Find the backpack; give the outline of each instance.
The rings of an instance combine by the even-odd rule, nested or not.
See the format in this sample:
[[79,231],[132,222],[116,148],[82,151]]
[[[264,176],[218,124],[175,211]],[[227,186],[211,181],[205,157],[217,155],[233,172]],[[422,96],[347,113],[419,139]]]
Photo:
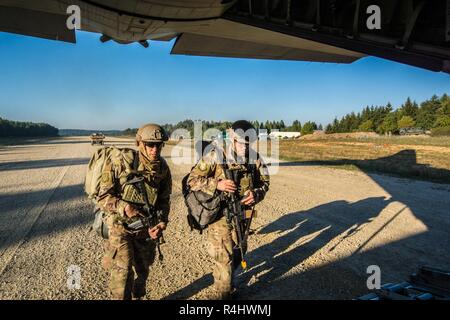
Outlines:
[[224,206],[222,193],[217,193],[212,196],[202,191],[195,191],[191,190],[187,182],[189,175],[188,173],[182,180],[182,191],[185,203],[188,209],[187,221],[192,230],[197,229],[201,234],[203,230],[207,228],[209,224],[215,221],[222,210]]
[[[188,173],[182,180],[182,192],[185,204],[188,209],[187,221],[191,229],[191,231],[195,229],[202,233],[203,230],[207,228],[209,224],[215,221],[222,210],[224,206],[222,193],[217,193],[212,196],[202,191],[192,191],[187,183],[189,175]],[[197,142],[201,149],[202,154],[204,154],[206,148],[210,146],[211,142],[203,140]]]
[[[187,174],[182,180],[182,192],[188,211],[187,220],[192,232],[193,229],[198,230],[201,234],[203,230],[207,228],[209,224],[215,221],[226,206],[224,194],[216,191],[215,195],[210,195],[202,191],[195,191],[191,190],[187,182],[190,174]],[[249,164],[249,169],[251,177],[251,188],[253,188],[253,182],[256,178],[256,164]],[[224,172],[227,167],[226,165],[222,165]]]
[[102,174],[107,159],[110,159],[113,165],[119,165],[123,164],[127,167],[124,169],[131,169],[135,167],[135,160],[138,160],[135,150],[129,148],[105,147],[104,148],[100,148],[94,153],[89,162],[85,180],[85,191],[89,198],[95,201],[99,193]]
[[[105,147],[96,150],[89,162],[85,180],[85,184],[84,189],[89,198],[93,200],[94,203],[97,203],[97,198],[99,194],[102,174],[107,159],[111,160],[113,166],[123,164],[130,169],[136,168],[138,159],[135,150],[127,148]],[[106,224],[104,221],[104,212],[96,206],[94,210],[95,217],[91,229],[103,238],[108,240],[108,229]]]
[[188,210],[187,220],[191,230],[195,229],[201,232],[207,228],[209,224],[215,221],[223,208],[223,198],[222,193],[217,193],[212,196],[202,191],[192,191],[187,183],[190,174],[188,174],[182,179],[181,186],[185,203]]

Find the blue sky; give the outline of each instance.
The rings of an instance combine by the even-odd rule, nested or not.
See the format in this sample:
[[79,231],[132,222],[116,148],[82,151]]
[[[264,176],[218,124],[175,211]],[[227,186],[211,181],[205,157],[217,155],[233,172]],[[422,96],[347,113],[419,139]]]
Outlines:
[[434,94],[450,93],[450,75],[428,71],[372,57],[362,59],[350,65],[302,62],[179,56],[169,54],[173,42],[152,42],[148,50],[136,44],[120,45],[113,42],[101,44],[96,33],[77,32],[77,45],[4,33],[0,33],[0,117],[12,120],[46,122],[60,128],[105,129],[123,129],[129,127],[137,127],[146,122],[173,123],[187,118],[210,120],[236,120],[242,118],[260,120],[284,120],[287,124],[298,118],[302,123],[311,120],[326,125],[336,116],[340,117],[349,112],[361,110],[365,105],[384,105],[389,101],[397,108],[408,96],[419,102],[429,98]]

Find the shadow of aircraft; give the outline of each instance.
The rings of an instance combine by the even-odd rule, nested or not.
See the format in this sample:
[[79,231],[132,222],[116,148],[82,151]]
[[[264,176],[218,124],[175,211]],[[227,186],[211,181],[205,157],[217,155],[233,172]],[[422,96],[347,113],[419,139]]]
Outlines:
[[38,141],[34,143],[40,144],[47,145],[71,144],[87,144],[92,142],[90,140],[87,136],[86,140],[71,140],[70,138],[60,139],[53,139]]
[[0,172],[5,171],[25,170],[32,169],[38,169],[47,168],[68,166],[77,165],[88,164],[90,158],[69,158],[65,159],[55,159],[33,160],[28,161],[8,162],[0,163]]
[[[371,197],[354,202],[342,200],[330,202],[307,210],[283,214],[276,220],[262,227],[257,233],[272,237],[274,240],[247,253],[248,270],[237,277],[240,299],[352,299],[369,292],[367,285],[367,267],[371,265],[380,266],[382,283],[407,281],[410,274],[416,272],[420,266],[429,265],[450,271],[450,253],[446,248],[450,248],[450,185],[436,184],[419,180],[404,179],[373,173],[379,171],[387,172],[382,166],[391,164],[407,166],[407,170],[399,173],[420,178],[435,179],[447,182],[446,177],[450,177],[450,170],[434,168],[417,163],[415,150],[406,150],[392,156],[373,160],[342,160],[306,162],[282,162],[279,166],[296,166],[300,170],[302,166],[329,166],[354,164],[390,195],[390,197]],[[369,242],[379,235],[394,222],[398,224],[403,220],[399,217],[407,210],[425,226],[424,231],[403,235],[376,247],[367,246]],[[212,283],[211,275],[206,275],[165,298],[174,299],[191,297]],[[321,259],[322,251],[333,255],[337,247],[345,246],[344,240],[356,241],[354,235],[365,232],[368,236],[360,243],[356,243],[346,255],[331,259]],[[367,233],[367,226],[374,221],[387,206],[394,202],[398,202],[402,204],[397,211],[384,213],[387,217],[385,222],[371,234]],[[310,258],[314,260],[311,268],[305,261]]]
[[125,140],[109,140],[107,139],[103,142],[106,142],[104,143],[110,145],[114,144],[127,145],[134,147],[136,147],[135,142],[135,140],[130,138],[130,140],[129,141]]
[[[431,265],[450,271],[450,252],[437,249],[450,247],[450,185],[438,185],[425,181],[394,178],[373,172],[390,170],[384,166],[405,166],[404,171],[392,170],[391,174],[435,180],[441,182],[450,182],[450,171],[431,167],[417,163],[415,150],[405,150],[390,157],[385,157],[373,160],[348,160],[280,163],[281,166],[328,165],[354,164],[389,194],[391,198],[368,198],[355,203],[333,202],[306,211],[287,214],[263,228],[260,233],[286,232],[272,242],[249,253],[248,258],[250,264],[258,266],[243,275],[247,284],[242,293],[246,298],[263,299],[351,299],[368,292],[366,282],[369,275],[366,272],[368,265],[378,265],[381,269],[383,283],[408,281],[409,275],[417,271],[420,266]],[[398,202],[404,205],[403,209],[391,214],[390,219],[363,243],[358,244],[358,249],[350,255],[327,264],[321,264],[315,269],[301,269],[302,262],[329,243],[335,236],[340,235],[343,239],[351,237],[355,232],[364,232],[364,223],[370,223],[389,203]],[[425,226],[426,231],[408,236],[368,250],[363,250],[367,244],[389,226],[406,208]],[[308,239],[308,234],[311,240],[302,242],[292,250],[288,250],[289,245],[301,239]],[[264,294],[267,285],[276,291],[276,296]],[[253,284],[249,283],[252,277],[259,279]],[[335,246],[331,246],[330,251],[340,244],[339,241]]]
[[[57,188],[48,200],[48,204],[45,209],[40,215],[38,220],[27,235],[27,240],[60,232],[73,227],[83,225],[87,225],[93,221],[93,205],[84,194],[82,183],[77,185],[71,185]],[[42,190],[29,192],[9,194],[2,194],[0,200],[0,207],[3,208],[2,213],[2,218],[9,223],[0,224],[0,251],[22,239],[17,237],[17,235],[21,235],[28,226],[23,224],[23,220],[28,220],[28,213],[33,207],[38,199],[48,197],[50,190]],[[65,207],[64,212],[60,211],[55,211],[59,204]],[[68,207],[73,202],[73,208]],[[80,198],[80,201],[75,202],[73,201]]]
[[[276,234],[275,240],[252,251],[247,254],[247,263],[253,267],[243,274],[240,282],[245,281],[248,285],[251,281],[258,280],[243,291],[243,296],[250,296],[255,295],[259,298],[294,299],[306,299],[311,298],[311,292],[310,283],[302,289],[293,283],[286,287],[272,285],[286,274],[298,272],[307,277],[308,273],[303,267],[303,263],[310,257],[326,246],[328,246],[328,252],[334,251],[340,242],[331,246],[330,242],[337,237],[348,238],[359,232],[364,232],[364,227],[376,218],[387,204],[387,200],[383,197],[372,197],[352,203],[341,200],[321,205],[305,211],[295,212],[284,215],[272,223],[262,228],[258,234]],[[271,285],[271,291],[270,295],[264,293],[264,287]],[[323,284],[318,283],[318,287],[325,289]],[[326,293],[330,294],[331,288],[326,288]],[[337,277],[338,273],[334,269],[333,274]]]

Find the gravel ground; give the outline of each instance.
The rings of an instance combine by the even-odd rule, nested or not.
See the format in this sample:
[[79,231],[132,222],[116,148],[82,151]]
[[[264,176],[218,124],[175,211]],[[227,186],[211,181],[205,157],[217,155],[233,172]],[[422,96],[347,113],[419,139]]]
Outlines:
[[[368,292],[366,285],[368,265],[379,265],[383,282],[403,281],[422,264],[450,270],[450,185],[429,183],[359,172],[281,162],[279,173],[272,177],[271,189],[264,202],[258,206],[258,216],[254,221],[255,234],[250,237],[247,259],[249,270],[237,277],[241,299],[350,299]],[[101,269],[102,239],[89,231],[93,206],[82,191],[87,162],[95,148],[89,144],[88,138],[79,137],[50,140],[0,148],[0,286],[0,299],[107,299],[107,274]],[[205,236],[190,231],[185,219],[186,213],[181,193],[180,180],[190,170],[190,165],[174,165],[176,156],[170,154],[173,147],[167,146],[163,153],[170,164],[174,181],[170,222],[165,234],[166,243],[162,248],[165,258],[163,263],[157,262],[152,266],[147,299],[206,299],[211,292],[212,277],[211,270],[212,263],[205,250]],[[67,283],[71,276],[67,271],[70,266],[79,266],[81,274],[80,288],[69,289]],[[131,147],[131,140],[115,139],[106,143]]]

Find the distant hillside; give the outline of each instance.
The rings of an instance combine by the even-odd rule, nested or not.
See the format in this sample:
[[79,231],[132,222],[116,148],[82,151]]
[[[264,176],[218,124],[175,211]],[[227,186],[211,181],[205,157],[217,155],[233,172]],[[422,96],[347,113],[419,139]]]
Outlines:
[[120,135],[124,131],[116,130],[104,130],[106,131],[98,130],[93,130],[73,129],[59,129],[59,135],[62,136],[88,136],[94,133],[102,132],[104,135],[109,136]]

